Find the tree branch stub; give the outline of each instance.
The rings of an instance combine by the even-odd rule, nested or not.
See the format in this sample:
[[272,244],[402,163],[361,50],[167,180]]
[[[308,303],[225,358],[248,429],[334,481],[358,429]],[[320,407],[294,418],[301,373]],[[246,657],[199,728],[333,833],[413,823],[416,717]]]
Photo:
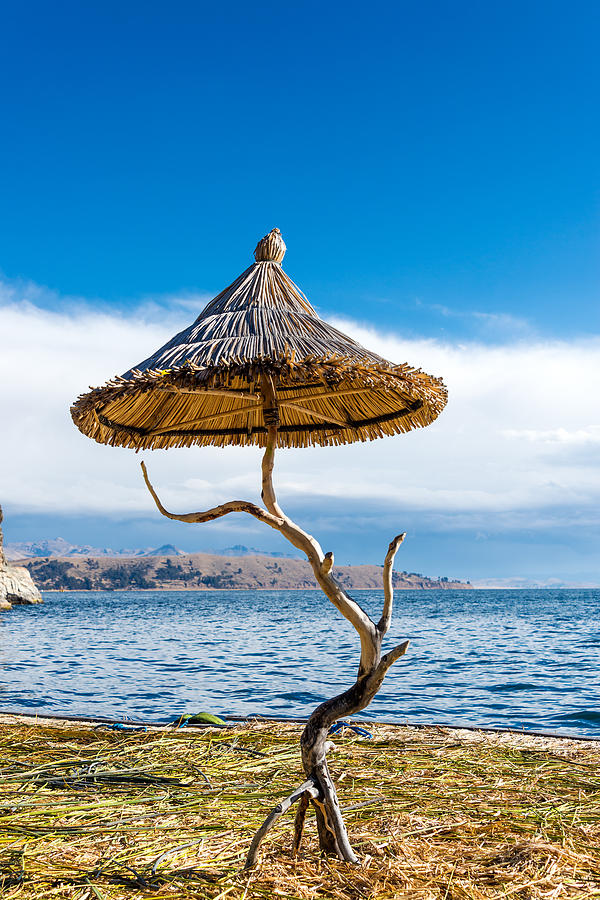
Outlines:
[[400,546],[406,537],[406,533],[402,533],[394,538],[390,543],[384,562],[383,574],[384,603],[382,616],[377,626],[378,631],[382,637],[388,632],[391,621],[393,605],[393,563],[397,552]]

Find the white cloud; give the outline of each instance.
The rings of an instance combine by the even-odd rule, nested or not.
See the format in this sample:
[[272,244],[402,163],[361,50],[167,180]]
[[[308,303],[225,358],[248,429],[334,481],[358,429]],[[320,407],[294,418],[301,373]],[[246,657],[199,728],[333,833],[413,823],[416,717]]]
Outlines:
[[[395,361],[407,361],[444,378],[449,388],[449,406],[432,427],[395,438],[351,446],[280,452],[276,478],[282,500],[298,502],[302,495],[319,496],[333,513],[336,501],[373,507],[372,503],[426,511],[459,520],[510,519],[511,512],[535,522],[564,510],[581,510],[593,518],[600,507],[600,465],[594,456],[578,457],[582,445],[596,445],[600,438],[600,336],[577,341],[525,342],[507,345],[453,344],[427,340],[407,340],[340,320],[333,322],[370,348]],[[78,394],[141,361],[193,317],[195,311],[173,304],[169,312],[149,304],[131,314],[97,311],[85,304],[71,305],[65,312],[44,310],[18,296],[32,297],[10,285],[0,297],[0,420],[3,424],[0,500],[14,510],[52,512],[155,513],[139,475],[139,457],[130,451],[100,446],[79,434],[70,420],[69,407]],[[209,506],[232,497],[258,498],[259,450],[209,448],[145,453],[152,477],[168,505],[182,511]],[[560,462],[551,451],[555,446],[560,449]]]
[[[430,428],[382,443],[377,450],[377,477],[372,489],[381,494],[402,497],[406,505],[436,510],[478,510],[499,511],[572,505],[597,505],[600,498],[600,460],[591,458],[584,464],[574,451],[570,466],[568,452],[598,437],[600,417],[600,337],[571,341],[541,341],[489,346],[481,344],[448,345],[433,341],[406,341],[340,320],[336,324],[373,349],[394,360],[406,360],[444,378],[449,390],[448,407]],[[560,465],[548,452],[549,439],[562,443]],[[395,477],[380,479],[385,471]],[[545,437],[532,441],[532,435]]]

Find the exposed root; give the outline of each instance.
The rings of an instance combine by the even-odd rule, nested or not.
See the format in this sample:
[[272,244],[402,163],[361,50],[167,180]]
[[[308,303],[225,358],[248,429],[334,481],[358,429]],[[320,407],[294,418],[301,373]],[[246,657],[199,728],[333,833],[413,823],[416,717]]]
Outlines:
[[262,826],[257,830],[251,843],[245,864],[244,869],[250,869],[255,865],[258,851],[261,842],[277,821],[293,804],[297,802],[306,794],[313,798],[317,798],[319,794],[319,787],[313,779],[309,779],[290,795],[279,803],[266,818]]

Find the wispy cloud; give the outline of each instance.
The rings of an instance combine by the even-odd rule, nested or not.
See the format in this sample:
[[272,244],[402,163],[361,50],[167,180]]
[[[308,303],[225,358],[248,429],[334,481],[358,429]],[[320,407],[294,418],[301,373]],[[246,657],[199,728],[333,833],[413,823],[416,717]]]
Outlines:
[[462,310],[435,303],[426,303],[417,298],[415,305],[421,309],[426,310],[447,319],[461,320],[462,322],[477,326],[489,337],[493,332],[497,339],[506,339],[512,336],[521,337],[534,334],[534,329],[532,324],[527,318],[516,316],[503,312],[484,312],[476,310]]
[[62,295],[47,287],[27,280],[3,278],[0,273],[0,307],[6,310],[12,307],[22,309],[28,305],[37,309],[39,313],[56,314],[69,317],[76,317],[95,315],[119,319],[123,314],[126,318],[150,323],[164,323],[166,328],[189,325],[190,316],[195,317],[212,297],[212,294],[188,291],[160,294],[128,301],[126,314],[122,312],[123,306],[116,306],[105,301],[101,298],[86,298],[75,295]]

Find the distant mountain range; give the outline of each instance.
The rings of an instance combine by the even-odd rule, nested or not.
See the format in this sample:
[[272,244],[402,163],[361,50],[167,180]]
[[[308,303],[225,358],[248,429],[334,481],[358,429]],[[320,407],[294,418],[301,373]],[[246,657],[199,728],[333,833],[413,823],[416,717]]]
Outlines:
[[[102,548],[89,545],[78,545],[72,544],[60,537],[53,539],[31,542],[21,542],[9,543],[4,546],[6,558],[11,561],[35,558],[62,558],[81,557],[104,558],[171,557],[185,556],[186,552],[169,543],[156,548],[123,548],[116,550],[106,547]],[[223,556],[240,556],[259,555],[277,558],[296,558],[294,553],[289,554],[246,547],[240,544],[220,549],[210,549],[204,552],[214,555]]]
[[[169,543],[156,548],[118,549],[75,545],[59,537],[51,540],[6,544],[5,548],[7,559],[20,561],[30,572],[39,588],[49,590],[197,589],[297,589],[316,588],[314,575],[308,562],[298,556],[250,548],[239,544],[219,550],[189,554]],[[382,588],[382,567],[374,565],[336,566],[336,576],[342,585],[349,588]],[[430,578],[419,573],[393,572],[394,587],[401,589],[459,589],[471,586],[445,578]]]

